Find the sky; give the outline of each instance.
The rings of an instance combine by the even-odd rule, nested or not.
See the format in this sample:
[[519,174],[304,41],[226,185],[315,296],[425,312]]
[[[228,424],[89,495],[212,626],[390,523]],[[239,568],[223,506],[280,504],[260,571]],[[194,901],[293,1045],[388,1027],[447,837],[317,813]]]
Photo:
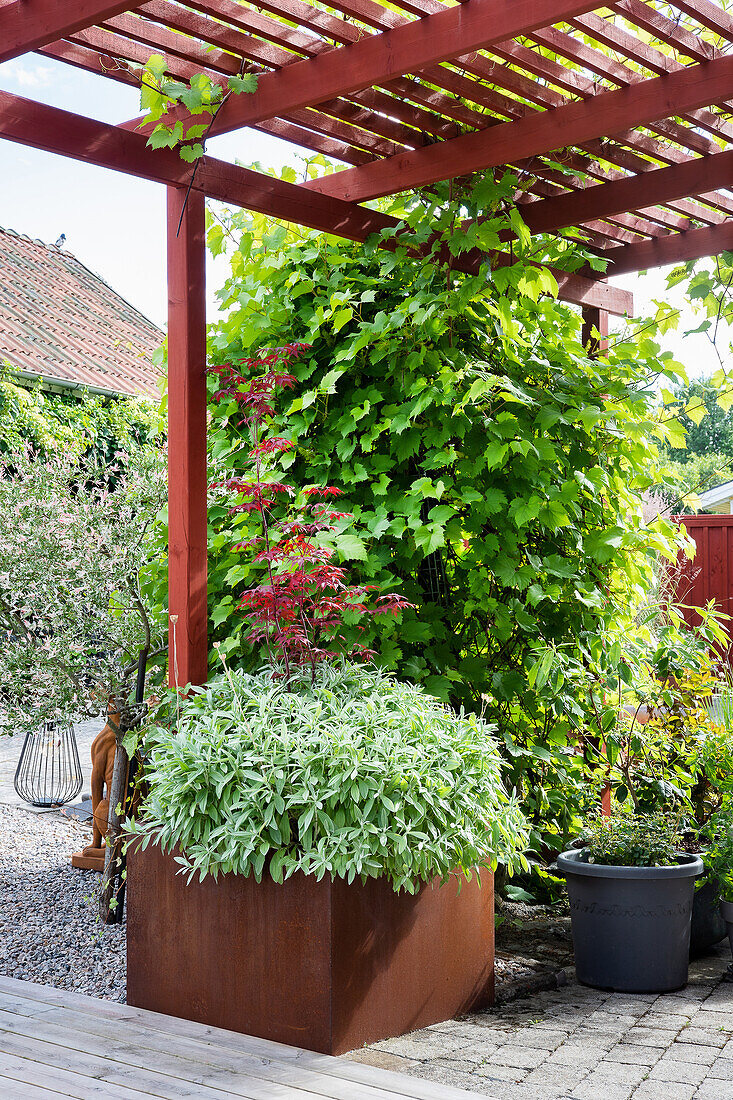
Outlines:
[[[148,317],[162,327],[166,326],[165,220],[165,187],[2,140],[0,140],[0,225],[51,244],[64,232],[67,249]],[[0,65],[0,89],[115,125],[140,114],[138,94],[133,88],[38,55],[29,55]],[[296,163],[304,151],[279,139],[250,130],[211,139],[206,147],[212,155],[246,164],[256,161],[275,167]],[[654,298],[675,301],[683,310],[683,327],[694,328],[698,322],[685,307],[683,297],[666,292],[663,268],[643,276],[624,276],[615,282],[634,292],[636,315],[644,314]],[[692,376],[711,374],[720,365],[705,336],[682,337],[680,333],[667,335],[666,344]],[[217,310],[213,294],[226,275],[225,261],[209,260],[207,275],[210,316]]]

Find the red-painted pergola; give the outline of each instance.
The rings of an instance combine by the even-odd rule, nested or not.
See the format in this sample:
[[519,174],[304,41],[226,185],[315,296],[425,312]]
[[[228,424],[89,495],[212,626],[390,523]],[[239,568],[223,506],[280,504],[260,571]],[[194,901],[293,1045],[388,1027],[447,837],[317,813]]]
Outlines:
[[[733,18],[717,0],[616,0],[605,5],[581,0],[467,0],[449,5],[437,0],[327,0],[327,6],[307,0],[151,0],[133,8],[127,0],[0,0],[0,62],[34,51],[123,83],[139,85],[138,67],[156,52],[176,80],[204,71],[217,82],[247,70],[260,73],[256,94],[230,97],[214,119],[213,134],[252,127],[343,163],[347,170],[297,186],[206,156],[194,170],[171,150],[150,150],[136,120],[114,127],[0,91],[0,137],[161,183],[168,188],[170,614],[175,623],[178,682],[202,682],[206,676],[206,493],[204,203],[206,196],[358,241],[392,223],[361,202],[494,167],[512,166],[527,185],[516,201],[531,232],[551,233],[576,226],[588,247],[609,260],[606,276],[556,273],[561,297],[583,307],[586,331],[606,329],[608,314],[631,312],[631,294],[607,283],[606,277],[733,249],[732,124],[733,84]],[[480,257],[462,260],[471,269]]]

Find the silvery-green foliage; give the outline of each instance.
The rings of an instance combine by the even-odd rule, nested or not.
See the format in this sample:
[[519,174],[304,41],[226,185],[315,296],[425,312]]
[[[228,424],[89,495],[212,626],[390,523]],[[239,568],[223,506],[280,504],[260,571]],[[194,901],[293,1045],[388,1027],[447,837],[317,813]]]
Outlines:
[[127,457],[120,468],[92,471],[80,464],[77,456],[55,453],[48,456],[13,455],[0,468],[0,733],[24,733],[47,721],[67,721],[75,716],[103,714],[111,696],[124,708],[134,686],[137,657],[150,629],[152,651],[159,646],[165,627],[161,614],[151,615],[145,595],[145,569],[153,520],[164,499],[163,459],[151,447]]
[[228,670],[183,700],[168,699],[144,735],[145,779],[150,789],[132,833],[167,850],[178,849],[178,860],[193,876],[234,872],[259,878],[268,871],[277,883],[299,870],[320,878],[327,874],[348,879],[386,876],[396,889],[415,891],[421,881],[501,863],[512,869],[526,865],[522,853],[528,842],[526,824],[517,803],[502,787],[499,758],[490,727],[475,715],[456,714],[416,685],[401,683],[377,669],[341,663],[324,665],[287,683],[273,679],[270,670],[256,675]]

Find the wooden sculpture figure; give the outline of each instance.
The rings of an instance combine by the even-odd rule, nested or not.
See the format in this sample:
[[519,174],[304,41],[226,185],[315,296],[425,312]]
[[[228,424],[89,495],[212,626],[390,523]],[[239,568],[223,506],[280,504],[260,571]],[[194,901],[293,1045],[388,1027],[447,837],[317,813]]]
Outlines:
[[108,827],[109,792],[111,788],[116,750],[116,731],[121,717],[114,707],[114,703],[110,702],[108,709],[108,721],[92,743],[91,751],[92,767],[91,787],[93,818],[93,835],[92,844],[85,847],[81,852],[72,854],[72,867],[103,871],[105,856],[104,839],[107,835]]

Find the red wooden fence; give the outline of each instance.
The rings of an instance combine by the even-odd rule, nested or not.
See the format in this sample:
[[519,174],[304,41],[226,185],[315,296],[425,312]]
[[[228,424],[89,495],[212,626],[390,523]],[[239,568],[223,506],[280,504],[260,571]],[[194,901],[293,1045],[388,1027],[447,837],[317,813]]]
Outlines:
[[[696,545],[695,557],[691,561],[685,558],[680,561],[681,568],[676,588],[677,599],[683,604],[700,607],[713,600],[720,611],[733,616],[733,515],[712,514],[675,517],[679,523],[683,524]],[[685,618],[692,626],[698,618],[693,611],[685,611]],[[728,630],[733,636],[733,623],[727,623]],[[732,654],[729,647],[729,660]]]

